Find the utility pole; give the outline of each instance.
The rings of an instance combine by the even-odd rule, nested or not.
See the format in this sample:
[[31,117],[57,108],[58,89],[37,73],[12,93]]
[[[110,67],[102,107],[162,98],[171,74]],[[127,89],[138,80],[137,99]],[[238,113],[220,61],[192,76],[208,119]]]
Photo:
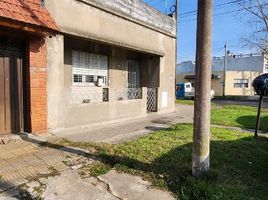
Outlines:
[[192,172],[194,176],[199,176],[208,171],[210,163],[209,161],[210,153],[210,121],[211,99],[211,93],[210,95],[211,87],[211,56],[212,24],[212,0],[198,0],[198,7],[197,30],[197,35],[196,66],[196,84],[195,97],[194,120],[194,128],[193,147],[192,168]]
[[175,5],[175,11],[176,27],[176,37],[175,44],[176,42],[175,47],[176,47],[175,50],[176,51],[175,54],[175,86],[176,84],[176,71],[178,59],[178,31],[179,15],[179,7],[178,9],[179,4],[179,0],[176,0]]
[[227,44],[226,42],[224,46],[225,52],[224,62],[223,75],[223,96],[225,96],[226,81],[226,74],[227,60]]

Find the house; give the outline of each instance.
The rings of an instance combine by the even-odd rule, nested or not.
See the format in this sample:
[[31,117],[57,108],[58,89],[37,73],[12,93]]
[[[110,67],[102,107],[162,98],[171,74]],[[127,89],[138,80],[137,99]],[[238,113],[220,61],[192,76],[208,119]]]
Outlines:
[[[10,85],[10,90],[15,91],[19,103],[15,102],[16,108],[8,105],[9,101],[0,108],[5,111],[8,107],[15,110],[21,109],[20,119],[25,125],[18,130],[12,126],[9,131],[3,131],[10,133],[24,132],[41,133],[73,130],[98,124],[147,116],[151,113],[164,113],[174,111],[174,95],[176,34],[177,24],[174,16],[166,16],[139,0],[107,0],[103,1],[93,0],[1,0],[0,8],[5,11],[13,5],[10,17],[6,16],[6,12],[0,12],[3,27],[8,25],[4,34],[8,38],[3,38],[4,46],[13,49],[13,44],[8,43],[10,37],[18,31],[24,42],[23,49],[27,48],[27,54],[21,62],[25,75],[22,81],[19,77],[20,84]],[[12,110],[12,117],[6,115],[3,123],[8,123],[18,116]],[[26,88],[21,95],[20,88]],[[9,23],[3,22],[8,18]],[[11,19],[14,14],[17,18]],[[29,17],[33,21],[27,21]]]
[[[268,62],[264,54],[256,54],[234,55],[227,55],[227,62],[225,76],[225,95],[238,96],[250,96],[254,95],[254,90],[251,84],[254,79],[261,74],[268,72]],[[224,68],[224,57],[214,57],[212,60],[212,84],[211,86],[214,91],[216,96],[223,96]],[[194,87],[195,79],[195,63],[191,61],[187,61],[177,65],[176,71],[176,82],[191,82]]]
[[47,51],[46,49],[45,38],[58,32],[58,28],[46,9],[39,0],[30,0],[26,1],[18,0],[1,0],[0,3],[0,134],[7,134],[24,132],[24,131],[38,133],[47,131],[47,113],[46,72],[46,55]]

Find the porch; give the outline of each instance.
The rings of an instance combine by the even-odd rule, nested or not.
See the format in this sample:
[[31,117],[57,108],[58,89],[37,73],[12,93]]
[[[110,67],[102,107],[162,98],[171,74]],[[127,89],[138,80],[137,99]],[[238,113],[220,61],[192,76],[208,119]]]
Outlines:
[[[140,52],[116,46],[90,40],[68,36],[58,36],[57,44],[59,48],[57,54],[57,58],[62,57],[62,64],[57,65],[55,68],[49,64],[55,64],[55,60],[48,54],[48,126],[51,132],[54,132],[63,129],[70,129],[76,127],[82,127],[98,123],[123,119],[147,116],[147,112],[157,112],[159,109],[159,97],[158,92],[160,85],[160,55],[155,55],[143,52]],[[48,43],[48,48],[52,48],[52,43],[53,37]]]

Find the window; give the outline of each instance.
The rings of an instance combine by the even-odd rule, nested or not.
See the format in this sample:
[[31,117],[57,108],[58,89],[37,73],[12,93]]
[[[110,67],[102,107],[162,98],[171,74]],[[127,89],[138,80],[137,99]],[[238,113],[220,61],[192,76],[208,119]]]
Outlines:
[[78,83],[82,83],[82,80],[83,76],[78,74],[74,74],[73,77],[73,82]]
[[129,60],[128,63],[128,87],[131,88],[139,88],[140,86],[140,63],[137,61],[133,60]]
[[249,86],[249,80],[247,79],[234,79],[234,88],[248,88]]
[[108,69],[108,57],[106,56],[77,51],[72,51],[72,63],[73,83],[74,85],[91,86],[103,86],[107,85]]

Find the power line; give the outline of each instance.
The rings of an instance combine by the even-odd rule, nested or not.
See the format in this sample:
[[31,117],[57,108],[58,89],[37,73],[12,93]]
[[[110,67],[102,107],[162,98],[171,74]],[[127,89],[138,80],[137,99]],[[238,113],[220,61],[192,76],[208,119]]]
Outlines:
[[[233,10],[220,13],[215,14],[212,16],[218,16],[232,13],[236,12],[240,12],[246,9],[247,8],[240,8],[242,9]],[[191,19],[182,21],[177,22],[179,23],[183,23],[197,20],[197,18],[195,18]],[[261,4],[262,6],[267,5],[268,5],[268,3],[264,3],[266,4]],[[253,8],[257,6],[252,6],[254,7],[248,7],[247,9]]]
[[[220,7],[215,7],[213,11],[215,11],[221,9],[221,10],[225,9],[229,10],[226,8],[234,7],[234,5],[232,4],[226,4],[228,5],[224,5]],[[187,18],[193,16],[193,17],[197,15],[197,13],[193,13],[191,14],[180,16],[179,17],[180,19],[185,18]]]
[[[237,3],[242,1],[244,0],[234,0],[236,1],[231,1],[220,4],[213,6],[213,8],[217,8],[223,6],[232,4]],[[194,11],[190,11],[183,13],[179,14],[179,16],[181,16],[195,13],[198,11],[196,10],[192,10]]]

